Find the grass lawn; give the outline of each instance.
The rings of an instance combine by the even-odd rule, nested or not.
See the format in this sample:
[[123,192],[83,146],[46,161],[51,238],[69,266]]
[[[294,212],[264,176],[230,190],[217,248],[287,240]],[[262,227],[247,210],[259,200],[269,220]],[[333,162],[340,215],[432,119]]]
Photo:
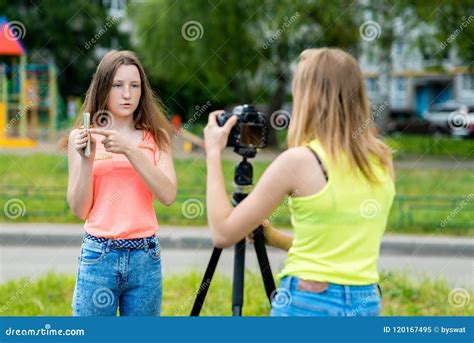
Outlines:
[[[384,297],[383,302],[382,315],[391,316],[474,316],[474,302],[468,300],[474,298],[474,292],[465,290],[459,291],[458,296],[443,280],[431,280],[427,278],[420,282],[413,282],[400,273],[390,273],[382,275],[381,281]],[[75,276],[49,273],[41,278],[30,282],[26,279],[20,279],[8,282],[0,285],[0,315],[19,316],[68,316],[72,314],[70,307],[75,280]],[[176,275],[164,278],[163,291],[163,316],[188,316],[192,307],[202,277],[201,273],[191,272],[186,274]],[[211,285],[201,315],[229,316],[231,307],[231,280],[217,274]],[[245,288],[243,312],[245,316],[261,316],[269,314],[269,305],[264,293],[262,282],[258,274],[247,273],[245,277]]]
[[[396,181],[397,197],[390,215],[387,231],[405,233],[427,233],[457,235],[474,235],[474,202],[470,201],[459,211],[460,204],[471,191],[467,185],[472,184],[474,172],[460,167],[451,170],[435,169],[415,169],[399,168],[396,172]],[[21,222],[81,222],[70,213],[66,203],[67,171],[66,157],[38,154],[21,157],[14,155],[0,155],[2,178],[0,185],[0,205],[3,209],[9,199],[19,199],[24,203],[25,215],[17,218],[9,218],[0,212],[0,221]],[[166,225],[188,225],[193,226],[206,225],[205,192],[206,165],[203,159],[174,160],[179,184],[177,201],[169,208],[156,203],[155,206],[160,223]],[[423,138],[415,137],[393,140],[389,144],[402,146],[402,151],[406,151],[407,147],[413,148],[432,138]],[[278,227],[290,227],[290,218],[287,206],[281,205],[272,223]],[[229,195],[233,189],[232,185],[235,163],[231,161],[223,161],[223,167],[226,178],[226,185]],[[257,181],[270,162],[254,160],[254,180]],[[472,148],[470,141],[460,141],[446,140],[454,147],[460,144],[459,152]],[[421,205],[403,200],[407,197],[419,197],[422,201]],[[437,197],[453,197],[440,203],[432,202]],[[449,215],[450,219],[444,227],[440,225]],[[425,207],[425,201],[431,201],[431,205]],[[456,215],[451,215],[454,210]]]
[[474,158],[474,139],[455,139],[448,137],[435,137],[420,135],[405,135],[401,136],[393,135],[384,138],[384,140],[390,147],[396,151],[395,158],[400,158],[407,155],[440,156],[452,156],[464,159],[470,159]]

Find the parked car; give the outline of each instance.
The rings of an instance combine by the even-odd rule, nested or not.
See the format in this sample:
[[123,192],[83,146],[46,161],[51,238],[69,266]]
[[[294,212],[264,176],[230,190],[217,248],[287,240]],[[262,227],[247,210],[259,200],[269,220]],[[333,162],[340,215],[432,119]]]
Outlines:
[[436,132],[449,134],[456,137],[474,137],[474,104],[471,104],[449,101],[448,102],[432,105],[428,110],[423,113],[423,118],[431,124],[435,128]]
[[387,132],[391,134],[428,134],[435,134],[435,129],[431,123],[422,118],[410,115],[408,116],[390,116],[387,122]]

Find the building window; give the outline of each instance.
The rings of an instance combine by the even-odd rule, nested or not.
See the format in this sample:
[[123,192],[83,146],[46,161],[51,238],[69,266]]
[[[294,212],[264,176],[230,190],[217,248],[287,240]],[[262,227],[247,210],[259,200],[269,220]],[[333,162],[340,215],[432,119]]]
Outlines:
[[397,93],[402,93],[404,92],[406,88],[406,84],[405,79],[404,77],[397,77],[395,80],[395,88]]
[[462,76],[462,89],[466,91],[473,91],[474,89],[474,74],[465,74],[463,75]]
[[366,86],[369,93],[377,93],[378,91],[378,85],[377,78],[373,77],[372,77],[365,79]]

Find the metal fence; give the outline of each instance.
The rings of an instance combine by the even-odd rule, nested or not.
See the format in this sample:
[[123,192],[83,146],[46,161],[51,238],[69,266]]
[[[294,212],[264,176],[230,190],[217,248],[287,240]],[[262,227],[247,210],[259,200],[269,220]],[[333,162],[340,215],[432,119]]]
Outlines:
[[[392,208],[389,221],[390,227],[411,227],[448,228],[474,228],[474,194],[465,197],[455,196],[419,196],[397,195]],[[53,218],[55,222],[60,222],[62,218],[73,218],[67,203],[65,187],[23,187],[11,185],[13,186],[0,186],[0,206],[4,210],[0,212],[0,220],[4,221],[19,220],[31,221],[35,220],[44,221]],[[180,221],[192,223],[182,212],[181,207],[190,199],[198,201],[202,207],[201,219],[205,222],[205,195],[201,189],[179,189],[176,202],[171,208],[160,211],[159,218],[163,220],[181,216]],[[289,210],[285,209],[274,216],[276,222],[290,226]]]

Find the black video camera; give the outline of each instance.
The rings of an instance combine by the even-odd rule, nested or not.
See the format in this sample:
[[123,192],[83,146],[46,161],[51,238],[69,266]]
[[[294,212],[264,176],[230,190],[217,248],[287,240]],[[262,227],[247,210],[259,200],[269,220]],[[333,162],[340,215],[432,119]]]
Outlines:
[[223,126],[232,115],[236,115],[239,119],[233,128],[232,128],[228,138],[227,146],[234,147],[234,151],[242,155],[246,155],[258,148],[264,148],[267,146],[268,136],[268,128],[265,116],[256,110],[253,105],[249,105],[245,104],[245,105],[235,107],[231,113],[225,112],[217,117],[218,126]]

